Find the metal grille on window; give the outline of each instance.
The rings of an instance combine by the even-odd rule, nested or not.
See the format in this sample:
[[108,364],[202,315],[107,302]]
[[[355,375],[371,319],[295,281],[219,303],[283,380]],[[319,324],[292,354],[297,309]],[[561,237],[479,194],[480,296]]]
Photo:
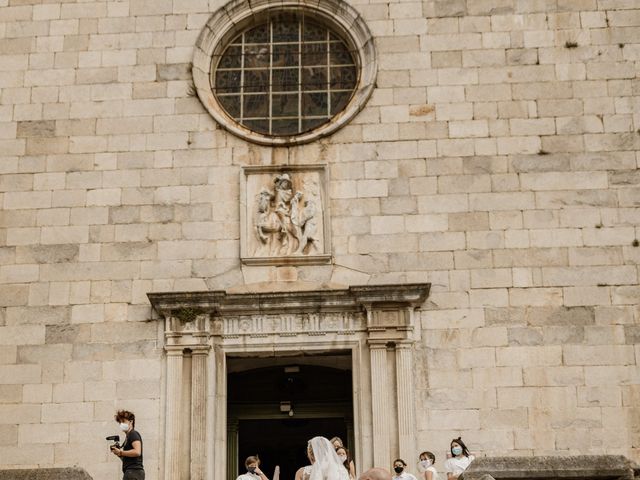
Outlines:
[[213,58],[212,85],[216,97],[229,116],[252,131],[270,136],[291,136],[312,130],[326,123],[346,107],[356,87],[358,77],[354,57],[343,40],[327,27],[293,13],[282,12],[268,19],[265,23],[251,27],[236,37],[219,56]]

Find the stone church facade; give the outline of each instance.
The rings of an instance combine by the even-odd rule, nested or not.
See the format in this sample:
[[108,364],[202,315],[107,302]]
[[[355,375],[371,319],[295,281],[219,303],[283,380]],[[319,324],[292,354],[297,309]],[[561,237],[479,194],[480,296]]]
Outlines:
[[[103,437],[115,434],[114,410],[134,410],[143,440],[148,480],[234,479],[256,433],[268,446],[316,427],[342,432],[360,470],[404,457],[413,472],[418,453],[431,449],[441,470],[451,438],[462,436],[475,455],[621,454],[640,461],[640,76],[640,8],[635,0],[438,0],[377,2],[330,0],[300,1],[139,0],[87,1],[0,0],[0,469],[79,466],[97,480],[116,477],[120,466]],[[297,431],[276,430],[296,420]]]

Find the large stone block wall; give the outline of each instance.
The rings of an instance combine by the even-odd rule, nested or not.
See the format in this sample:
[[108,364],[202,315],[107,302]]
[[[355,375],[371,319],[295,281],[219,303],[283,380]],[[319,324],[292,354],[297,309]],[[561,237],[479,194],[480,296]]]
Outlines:
[[[415,378],[421,448],[433,450],[441,461],[450,439],[461,434],[474,452],[504,455],[614,453],[640,458],[640,296],[639,277],[640,161],[640,11],[637,0],[439,0],[354,3],[375,36],[379,65],[377,86],[366,108],[345,128],[324,140],[291,149],[259,147],[239,140],[217,127],[192,92],[189,62],[197,36],[211,13],[224,2],[200,0],[140,0],[97,2],[43,2],[36,0],[0,0],[0,467],[82,466],[97,480],[113,478],[120,462],[109,455],[103,436],[114,433],[113,411],[117,405],[137,411],[145,441],[148,478],[157,479],[160,449],[162,353],[160,328],[152,316],[146,292],[217,289],[252,283],[278,281],[347,284],[431,281],[433,294],[419,314],[422,329]],[[240,266],[239,179],[242,165],[322,163],[329,164],[333,265],[294,267]]]

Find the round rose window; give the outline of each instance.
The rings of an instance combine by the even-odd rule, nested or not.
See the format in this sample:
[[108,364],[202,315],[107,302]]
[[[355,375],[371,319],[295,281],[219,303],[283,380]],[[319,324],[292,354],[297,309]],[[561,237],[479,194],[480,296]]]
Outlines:
[[353,56],[345,42],[328,28],[294,14],[279,14],[260,25],[252,27],[236,37],[219,57],[212,58],[216,64],[212,69],[212,86],[215,96],[226,113],[238,123],[257,133],[276,136],[291,136],[312,130],[328,122],[346,107],[357,84],[357,71]]
[[258,143],[276,145],[299,144],[330,134],[349,120],[363,107],[373,88],[376,70],[375,55],[372,38],[360,16],[348,5],[336,0],[316,0],[311,6],[300,2],[291,7],[284,4],[253,6],[246,2],[230,3],[211,18],[200,37],[194,58],[194,80],[198,95],[205,107],[223,127],[240,136]]

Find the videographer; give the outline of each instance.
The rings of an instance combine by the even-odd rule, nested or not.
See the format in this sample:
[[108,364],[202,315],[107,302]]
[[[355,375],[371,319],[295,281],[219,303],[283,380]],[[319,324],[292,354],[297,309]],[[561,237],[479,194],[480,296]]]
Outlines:
[[123,480],[145,480],[145,474],[143,464],[143,447],[141,435],[135,429],[135,415],[131,412],[124,410],[119,410],[114,418],[119,424],[120,429],[125,432],[126,436],[121,448],[114,444],[110,447],[113,454],[121,458],[122,462]]

